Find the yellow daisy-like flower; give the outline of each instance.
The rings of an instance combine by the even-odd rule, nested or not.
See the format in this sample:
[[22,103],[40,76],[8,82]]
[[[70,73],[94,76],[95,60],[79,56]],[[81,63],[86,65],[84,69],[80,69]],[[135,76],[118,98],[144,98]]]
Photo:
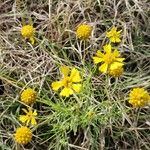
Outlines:
[[109,70],[113,70],[119,67],[122,67],[124,65],[123,62],[124,58],[120,58],[120,54],[118,50],[115,49],[112,53],[112,48],[110,44],[106,44],[108,45],[103,46],[104,50],[104,53],[102,53],[99,49],[97,52],[95,57],[93,57],[94,63],[97,64],[103,62],[104,62],[99,68],[100,71],[104,73],[106,73],[108,71],[109,73]]
[[121,66],[117,67],[119,68],[111,69],[109,71],[109,75],[113,76],[114,77],[118,77],[122,75],[124,71],[123,67]]
[[21,95],[21,101],[27,104],[28,105],[34,103],[36,101],[37,93],[37,92],[30,88],[28,88],[22,92]]
[[143,107],[147,105],[150,101],[150,96],[148,92],[143,88],[134,88],[130,91],[129,96],[129,103],[132,104],[133,107]]
[[37,123],[35,117],[37,116],[37,112],[35,109],[33,113],[31,108],[28,108],[28,112],[26,109],[21,109],[27,114],[25,115],[20,115],[19,119],[22,123],[26,123],[27,127],[31,121],[31,125],[36,125]]
[[106,33],[106,37],[110,38],[110,41],[114,43],[118,43],[121,42],[120,36],[122,36],[120,34],[122,30],[117,31],[117,28],[115,27],[113,27],[110,31]]
[[29,39],[33,45],[34,43],[34,34],[35,30],[32,25],[26,25],[22,27],[21,32],[22,36],[25,38]]
[[[77,93],[79,93],[81,89],[81,84],[79,82],[83,81],[82,80],[81,78],[78,70],[74,68],[70,71],[69,67],[65,66],[61,66],[63,67],[60,67],[61,72],[63,75],[63,79],[59,81],[53,82],[51,86],[52,86],[52,89],[56,91],[63,87],[64,87],[61,92],[60,94],[61,96],[65,96],[68,97],[76,92]],[[70,77],[69,75],[70,72]]]
[[32,132],[28,127],[24,126],[21,127],[16,130],[15,136],[14,134],[15,138],[14,136],[16,142],[20,144],[21,144],[25,145],[31,141],[32,137]]
[[80,40],[84,40],[88,39],[91,34],[92,30],[92,27],[90,25],[84,24],[80,24],[82,25],[78,26],[76,33],[77,38],[82,39]]

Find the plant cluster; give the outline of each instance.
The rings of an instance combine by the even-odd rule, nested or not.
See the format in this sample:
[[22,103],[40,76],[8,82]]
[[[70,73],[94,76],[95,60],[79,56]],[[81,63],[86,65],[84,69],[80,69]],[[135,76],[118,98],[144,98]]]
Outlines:
[[[102,73],[107,75],[115,78],[121,76],[124,71],[123,67],[125,58],[121,57],[121,53],[117,49],[116,43],[121,43],[121,30],[117,31],[117,27],[112,27],[111,31],[106,32],[106,36],[110,40],[103,46],[103,50],[98,50],[93,58],[94,64],[100,64],[98,70]],[[36,126],[37,122],[35,118],[37,114],[36,110],[32,111],[33,104],[36,102],[37,92],[30,88],[26,88],[21,94],[20,99],[26,106],[27,104],[27,109],[23,108],[23,112],[27,115],[20,115],[19,119],[24,125],[20,127],[16,130],[15,137],[16,142],[24,145],[30,142],[32,138],[32,132],[30,128],[32,126]],[[52,82],[51,86],[54,91],[60,91],[60,96],[64,97],[68,97],[72,96],[72,99],[76,98],[76,93],[80,99],[80,92],[84,90],[83,83],[86,79],[82,78],[84,76],[75,66],[72,68],[68,66],[63,65],[60,67],[60,71],[63,77],[58,81]],[[79,110],[83,110],[83,105],[82,101],[78,101],[77,105],[75,105],[70,108],[66,108],[58,104],[52,107],[58,111],[63,111],[66,116],[62,116],[62,118],[65,118],[68,123],[65,124],[62,129],[57,124],[53,125],[56,126],[51,130],[55,131],[57,127],[62,132],[72,129],[76,135],[78,125],[85,126],[90,124],[92,120],[97,120],[97,115],[94,108],[88,111],[84,116],[84,118],[82,118]],[[147,91],[143,88],[138,87],[131,89],[129,94],[128,101],[134,108],[138,108],[146,106],[150,101],[150,96]],[[87,24],[82,24],[77,27],[76,36],[81,40],[87,40],[91,35],[92,31],[92,27]],[[26,25],[21,28],[21,33],[24,38],[29,38],[32,44],[34,44],[34,27],[30,25]],[[78,116],[75,118],[70,118],[71,113]],[[57,119],[58,116],[53,116]],[[67,121],[68,116],[70,121]],[[60,122],[61,124],[61,119]]]
[[150,58],[149,33],[148,0],[130,0],[98,0],[94,1],[90,0],[25,0],[2,0],[0,8],[0,114],[0,150],[87,150],[150,150],[150,112],[149,108],[150,104]]

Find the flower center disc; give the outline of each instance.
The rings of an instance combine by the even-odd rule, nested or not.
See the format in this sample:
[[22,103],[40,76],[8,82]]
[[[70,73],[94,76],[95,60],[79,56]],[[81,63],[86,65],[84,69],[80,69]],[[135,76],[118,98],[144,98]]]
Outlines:
[[66,87],[70,87],[72,84],[72,82],[71,82],[69,77],[66,77],[64,80],[64,86]]
[[106,54],[104,57],[104,61],[108,64],[109,64],[113,63],[114,59],[114,56],[111,54]]

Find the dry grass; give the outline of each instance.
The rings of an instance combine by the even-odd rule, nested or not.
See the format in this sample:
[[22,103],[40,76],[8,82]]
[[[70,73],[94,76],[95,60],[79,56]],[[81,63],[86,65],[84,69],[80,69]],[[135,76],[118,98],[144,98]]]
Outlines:
[[[58,150],[124,150],[130,149],[133,150],[150,150],[150,111],[149,106],[142,109],[132,109],[127,102],[129,88],[140,86],[150,90],[150,45],[149,41],[150,29],[150,3],[146,0],[51,0],[0,0],[0,78],[2,81],[5,89],[4,94],[0,96],[0,149],[5,150],[41,150],[45,149],[49,150],[53,149]],[[97,72],[91,59],[96,50],[101,48],[107,41],[104,33],[114,25],[123,30],[122,35],[122,41],[120,45],[120,50],[126,59],[125,72],[121,78],[115,80]],[[33,107],[38,110],[38,119],[39,123],[33,130],[34,136],[32,142],[26,146],[21,146],[15,143],[13,136],[15,129],[21,125],[17,119],[23,106],[19,100],[20,93],[27,87],[35,88],[39,95],[37,104]],[[58,67],[63,64],[71,66],[75,66],[82,72],[84,80],[84,89],[80,96],[78,95],[65,100],[52,91],[50,86],[51,82],[59,79],[59,74]],[[75,32],[78,25],[83,22],[89,23],[93,27],[92,38],[82,44],[76,37]],[[31,22],[36,29],[36,44],[32,46],[31,44],[23,39],[20,33],[21,26]],[[91,110],[96,113],[96,117],[90,122],[86,117],[86,113]],[[83,51],[87,51],[85,61],[83,63]],[[82,105],[80,108],[78,102]]]

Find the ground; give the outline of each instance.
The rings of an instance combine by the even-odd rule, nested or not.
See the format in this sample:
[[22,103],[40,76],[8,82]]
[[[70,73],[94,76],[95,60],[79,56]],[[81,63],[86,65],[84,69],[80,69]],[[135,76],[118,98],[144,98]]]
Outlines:
[[[150,92],[150,32],[150,4],[148,0],[0,0],[0,97],[0,150],[96,150],[150,150],[150,113],[149,104],[141,108],[135,108],[128,102],[130,89],[137,87],[141,87]],[[104,45],[109,42],[105,32],[109,32],[114,25],[118,30],[122,30],[121,35],[121,42],[114,45],[125,59],[124,64],[124,73],[119,77],[115,78],[103,73],[98,70],[98,65],[94,64],[92,59],[97,50],[102,50]],[[19,121],[19,116],[23,113],[21,108],[29,107],[21,101],[21,93],[28,88],[33,88],[37,93],[37,98],[35,103],[29,106],[37,110],[37,125],[28,127],[32,130],[33,135],[32,140],[26,145],[18,144],[15,140],[14,136],[16,129],[25,124]],[[82,88],[81,92],[67,97],[60,96],[60,91],[53,91],[51,84],[55,81],[60,80],[62,76],[59,68],[64,65],[72,68],[76,68],[80,73],[82,80]],[[90,36],[87,40],[80,40],[76,35],[77,27],[82,24],[89,24],[92,28],[92,32]],[[35,29],[34,40],[34,45],[29,39],[25,39],[21,34],[21,28],[28,24],[32,25]]]

